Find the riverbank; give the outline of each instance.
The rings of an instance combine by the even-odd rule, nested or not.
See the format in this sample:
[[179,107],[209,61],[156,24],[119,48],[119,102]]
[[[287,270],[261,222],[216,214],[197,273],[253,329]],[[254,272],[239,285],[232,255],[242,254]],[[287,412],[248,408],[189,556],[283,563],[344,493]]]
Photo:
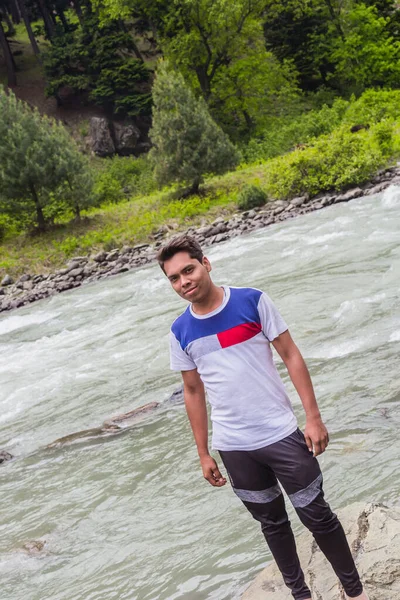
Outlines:
[[154,243],[146,243],[114,249],[86,256],[77,256],[70,259],[65,267],[49,274],[35,274],[25,273],[16,280],[7,275],[2,279],[0,286],[0,312],[11,310],[64,291],[107,277],[113,276],[150,263],[155,260],[157,250],[169,236],[185,232],[196,238],[204,247],[220,243],[229,239],[315,210],[319,210],[332,204],[349,201],[358,197],[376,194],[393,184],[400,184],[400,163],[381,171],[368,183],[361,186],[352,188],[343,193],[331,193],[319,194],[313,197],[301,196],[293,198],[289,201],[279,200],[268,203],[262,207],[236,214],[228,218],[220,216],[209,225],[197,228],[192,226],[187,229],[172,231],[164,225],[153,235]]

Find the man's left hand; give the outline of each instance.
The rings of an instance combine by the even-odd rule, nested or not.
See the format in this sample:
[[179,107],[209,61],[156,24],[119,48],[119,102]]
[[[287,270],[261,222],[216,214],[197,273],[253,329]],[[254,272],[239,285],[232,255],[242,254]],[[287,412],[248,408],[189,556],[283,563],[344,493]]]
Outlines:
[[304,434],[306,443],[308,448],[310,452],[313,452],[313,456],[315,457],[323,453],[328,445],[329,441],[329,435],[327,430],[320,416],[316,418],[307,418],[306,423]]

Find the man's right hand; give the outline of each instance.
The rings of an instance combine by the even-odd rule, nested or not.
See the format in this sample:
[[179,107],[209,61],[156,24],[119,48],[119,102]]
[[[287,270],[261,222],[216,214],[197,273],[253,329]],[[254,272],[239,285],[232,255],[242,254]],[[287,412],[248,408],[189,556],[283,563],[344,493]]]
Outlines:
[[200,458],[200,461],[204,477],[212,486],[216,487],[220,487],[226,484],[226,478],[224,478],[220,472],[216,462],[209,454]]

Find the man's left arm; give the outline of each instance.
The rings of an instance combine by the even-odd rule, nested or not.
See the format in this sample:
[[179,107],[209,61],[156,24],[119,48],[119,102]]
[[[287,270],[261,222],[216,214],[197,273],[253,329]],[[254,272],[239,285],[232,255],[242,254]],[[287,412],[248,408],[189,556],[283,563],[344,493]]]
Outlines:
[[328,432],[322,420],[316,399],[310,375],[305,362],[290,334],[288,330],[278,336],[271,342],[278,353],[281,357],[287,369],[295,388],[298,393],[305,411],[306,417],[306,424],[304,433],[306,442],[309,449],[316,456],[324,452],[329,442],[329,437]]

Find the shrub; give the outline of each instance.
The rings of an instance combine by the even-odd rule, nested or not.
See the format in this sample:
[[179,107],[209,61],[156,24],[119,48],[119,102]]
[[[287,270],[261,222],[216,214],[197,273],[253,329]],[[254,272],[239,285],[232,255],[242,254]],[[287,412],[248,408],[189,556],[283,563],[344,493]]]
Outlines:
[[268,201],[267,195],[261,188],[255,185],[246,185],[241,191],[238,195],[237,200],[237,205],[240,210],[247,210],[264,205]]
[[116,156],[105,160],[102,166],[102,170],[98,173],[94,188],[96,199],[99,204],[111,202],[112,203],[120,202],[130,196],[141,194],[145,195],[151,192],[155,189],[156,185],[153,174],[153,169],[150,161],[146,158],[121,157]]
[[343,125],[329,136],[322,136],[311,146],[271,160],[266,167],[267,193],[274,197],[287,198],[306,193],[313,195],[326,190],[340,190],[350,185],[361,184],[373,175],[378,168],[384,165],[393,149],[388,147],[388,131],[378,133],[377,126],[353,134],[349,130],[347,125]]

